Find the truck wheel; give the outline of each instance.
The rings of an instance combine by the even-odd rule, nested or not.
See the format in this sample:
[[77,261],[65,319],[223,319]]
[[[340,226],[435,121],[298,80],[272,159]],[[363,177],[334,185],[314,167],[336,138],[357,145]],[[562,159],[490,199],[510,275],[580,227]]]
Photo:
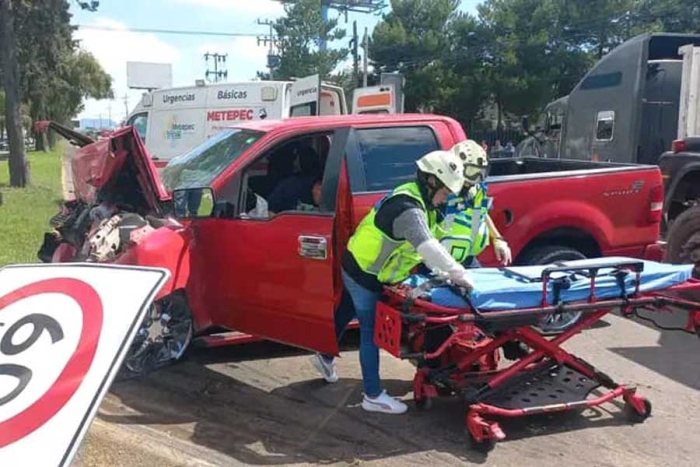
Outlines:
[[193,319],[183,294],[176,293],[159,301],[158,306],[154,303],[144,319],[126,355],[122,367],[114,380],[119,381],[143,377],[160,368],[173,363],[181,358],[188,349],[193,337]]
[[[585,255],[579,251],[569,247],[557,245],[551,245],[538,248],[526,253],[518,262],[523,265],[543,265],[550,264],[562,261],[569,261],[586,259]],[[582,312],[571,312],[552,316],[548,316],[542,320],[538,327],[541,333],[545,335],[554,335],[562,333],[577,323],[582,316]]]
[[586,259],[585,255],[579,251],[569,247],[557,245],[551,245],[538,248],[524,254],[518,262],[523,265],[543,265],[563,261],[568,261]]
[[[694,206],[684,211],[675,218],[668,232],[665,258],[665,262],[679,264],[700,263],[700,206]],[[693,275],[697,278],[699,274],[696,266],[696,270]]]

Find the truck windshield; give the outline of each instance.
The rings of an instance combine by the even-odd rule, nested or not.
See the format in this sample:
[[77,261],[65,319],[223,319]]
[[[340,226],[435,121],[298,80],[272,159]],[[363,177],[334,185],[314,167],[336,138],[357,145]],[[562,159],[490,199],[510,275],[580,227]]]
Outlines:
[[173,158],[161,172],[160,176],[168,191],[178,189],[203,187],[210,186],[211,182],[249,147],[263,136],[263,132],[240,129],[227,129],[216,134],[202,144],[187,153]]

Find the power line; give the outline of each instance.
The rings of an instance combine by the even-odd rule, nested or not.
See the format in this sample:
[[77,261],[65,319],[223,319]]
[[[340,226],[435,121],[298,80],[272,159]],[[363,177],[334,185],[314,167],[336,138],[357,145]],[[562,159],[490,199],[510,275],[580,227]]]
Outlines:
[[[222,65],[223,70],[219,70],[219,63],[221,62],[225,64],[228,54],[224,54],[212,53],[206,52],[204,56],[207,63],[207,69],[205,75],[207,79],[212,80],[208,77],[213,74],[214,78],[214,82],[219,82],[222,77],[225,79],[227,78],[227,71]],[[209,69],[209,61],[210,57],[214,63],[214,69],[213,71]]]
[[170,34],[191,35],[227,36],[230,37],[258,37],[260,34],[252,33],[219,32],[213,31],[181,30],[158,29],[142,28],[121,28],[101,26],[83,25],[74,25],[80,29],[88,29],[118,32],[150,33]]

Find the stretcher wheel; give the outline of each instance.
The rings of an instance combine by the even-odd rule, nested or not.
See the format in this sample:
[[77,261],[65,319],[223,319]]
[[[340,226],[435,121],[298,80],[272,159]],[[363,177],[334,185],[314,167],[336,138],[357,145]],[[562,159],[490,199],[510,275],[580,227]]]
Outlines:
[[429,410],[432,408],[433,404],[433,398],[430,397],[426,397],[421,399],[417,399],[415,402],[417,408],[421,410]]
[[467,436],[469,448],[475,451],[480,453],[485,454],[493,450],[496,444],[497,440],[493,438],[488,438],[481,441],[477,441],[467,429]]
[[651,414],[652,410],[652,404],[648,399],[644,398],[643,400],[644,408],[644,413],[640,414],[634,407],[631,403],[625,403],[625,414],[628,420],[632,423],[641,423],[645,421]]

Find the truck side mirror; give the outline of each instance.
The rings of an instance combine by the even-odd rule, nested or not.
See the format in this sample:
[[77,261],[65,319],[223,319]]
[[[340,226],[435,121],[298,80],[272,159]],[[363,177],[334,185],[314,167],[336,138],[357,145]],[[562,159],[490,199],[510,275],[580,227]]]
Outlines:
[[173,200],[174,214],[179,218],[204,218],[211,217],[214,211],[215,201],[213,190],[207,186],[200,188],[189,188],[173,190],[172,196]]

